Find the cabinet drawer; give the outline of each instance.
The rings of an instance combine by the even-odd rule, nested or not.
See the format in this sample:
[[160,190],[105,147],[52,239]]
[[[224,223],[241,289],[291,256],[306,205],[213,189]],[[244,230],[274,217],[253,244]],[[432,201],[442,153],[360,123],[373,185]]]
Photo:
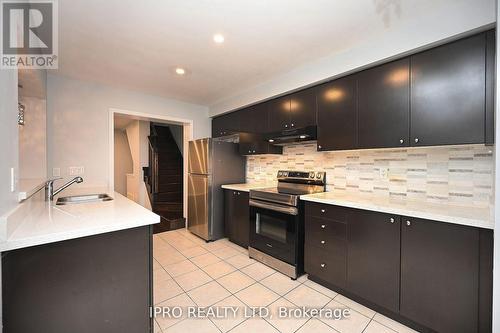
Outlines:
[[305,219],[305,230],[306,236],[308,233],[313,234],[318,236],[316,237],[328,238],[335,237],[343,239],[346,239],[346,233],[347,227],[346,223],[340,222],[333,220],[321,218],[314,216],[307,216]]
[[346,222],[349,209],[344,207],[337,206],[325,204],[306,202],[305,209],[305,216],[314,216],[323,218],[332,219],[341,222]]
[[332,247],[329,251],[325,251],[315,246],[308,244],[305,247],[305,257],[304,266],[306,273],[339,287],[344,288],[346,284],[347,246],[346,241],[340,240],[338,242],[332,243]]

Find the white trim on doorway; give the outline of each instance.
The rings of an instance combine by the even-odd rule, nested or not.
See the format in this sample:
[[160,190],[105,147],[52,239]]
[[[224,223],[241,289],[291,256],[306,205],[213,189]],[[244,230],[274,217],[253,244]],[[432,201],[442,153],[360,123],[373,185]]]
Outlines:
[[167,116],[169,115],[152,114],[144,112],[120,109],[112,108],[108,108],[109,116],[108,120],[109,134],[109,182],[108,186],[111,191],[114,191],[114,115],[117,114],[130,116],[132,118],[137,120],[150,121],[169,124],[179,125],[183,126],[183,161],[183,215],[187,222],[187,216],[188,176],[188,157],[189,141],[193,139],[193,120]]

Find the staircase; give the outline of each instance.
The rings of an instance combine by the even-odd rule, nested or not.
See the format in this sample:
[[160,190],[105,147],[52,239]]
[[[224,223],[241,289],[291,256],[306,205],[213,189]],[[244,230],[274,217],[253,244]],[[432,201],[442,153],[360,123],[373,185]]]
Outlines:
[[183,216],[183,157],[168,127],[152,123],[150,125],[149,148],[149,167],[144,169],[145,180],[149,195],[153,211],[157,214],[161,216],[161,223],[154,225],[153,232],[157,233],[182,228],[186,225]]

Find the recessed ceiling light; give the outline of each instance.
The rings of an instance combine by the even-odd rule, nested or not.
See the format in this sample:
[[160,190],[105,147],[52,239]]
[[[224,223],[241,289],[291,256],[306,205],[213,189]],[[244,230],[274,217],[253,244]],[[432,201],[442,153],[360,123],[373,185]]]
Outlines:
[[182,75],[181,76],[186,74],[186,70],[184,68],[180,67],[176,67],[175,69],[175,73],[178,75]]
[[218,44],[222,44],[223,43],[225,39],[223,35],[221,34],[215,34],[213,37],[214,42]]

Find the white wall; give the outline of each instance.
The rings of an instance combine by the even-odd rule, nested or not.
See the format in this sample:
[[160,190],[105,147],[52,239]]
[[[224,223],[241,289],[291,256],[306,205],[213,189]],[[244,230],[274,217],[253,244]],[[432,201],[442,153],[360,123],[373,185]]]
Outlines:
[[405,54],[413,50],[418,49],[485,26],[494,24],[496,20],[495,0],[456,0],[452,2],[434,1],[429,8],[428,15],[411,20],[399,21],[395,18],[392,25],[383,33],[360,45],[303,65],[261,84],[219,101],[210,106],[210,115],[212,116],[267,99],[277,95],[338,76],[363,67]]
[[126,197],[127,185],[126,187],[127,182],[126,173],[133,173],[133,165],[131,153],[126,134],[123,130],[115,130],[114,133],[114,186],[116,191]]
[[11,192],[10,187],[11,183],[10,179],[10,169],[14,168],[17,175],[18,172],[18,143],[17,106],[18,97],[17,86],[18,79],[16,71],[10,70],[0,70],[0,150],[1,154],[0,161],[0,216],[13,208],[17,205],[17,192]]
[[47,103],[48,155],[48,173],[50,174],[53,167],[60,167],[62,177],[68,177],[68,166],[85,166],[84,186],[109,186],[109,180],[109,115],[108,110],[112,108],[169,116],[193,120],[193,134],[195,139],[210,136],[211,125],[208,116],[208,108],[203,106],[181,102],[173,100],[81,81],[74,80],[58,76],[48,75]]
[[[0,70],[0,164],[0,216],[6,213],[12,209],[17,205],[17,191],[13,192],[10,191],[10,169],[14,168],[17,175],[18,169],[18,136],[17,113],[17,88],[18,80],[17,71],[11,70]],[[0,333],[2,330],[2,312],[1,289],[0,292]],[[0,266],[0,285],[1,283],[1,264]],[[3,223],[1,219],[0,223]]]
[[144,176],[143,167],[149,166],[149,146],[148,137],[150,133],[150,123],[147,121],[139,121],[139,168],[138,172],[139,186],[139,203],[144,207],[148,208],[149,199],[144,181]]
[[25,125],[19,127],[19,178],[24,179],[41,179],[46,178],[47,174],[46,147],[46,100],[35,97],[23,97],[19,96],[20,101],[25,107]]
[[145,186],[142,186],[144,182],[143,179],[144,176],[142,168],[149,165],[149,150],[148,137],[150,132],[149,127],[149,121],[143,121],[135,120],[129,125],[125,129],[132,159],[133,165],[133,170],[127,177],[127,197],[128,197],[146,208],[147,195]]

